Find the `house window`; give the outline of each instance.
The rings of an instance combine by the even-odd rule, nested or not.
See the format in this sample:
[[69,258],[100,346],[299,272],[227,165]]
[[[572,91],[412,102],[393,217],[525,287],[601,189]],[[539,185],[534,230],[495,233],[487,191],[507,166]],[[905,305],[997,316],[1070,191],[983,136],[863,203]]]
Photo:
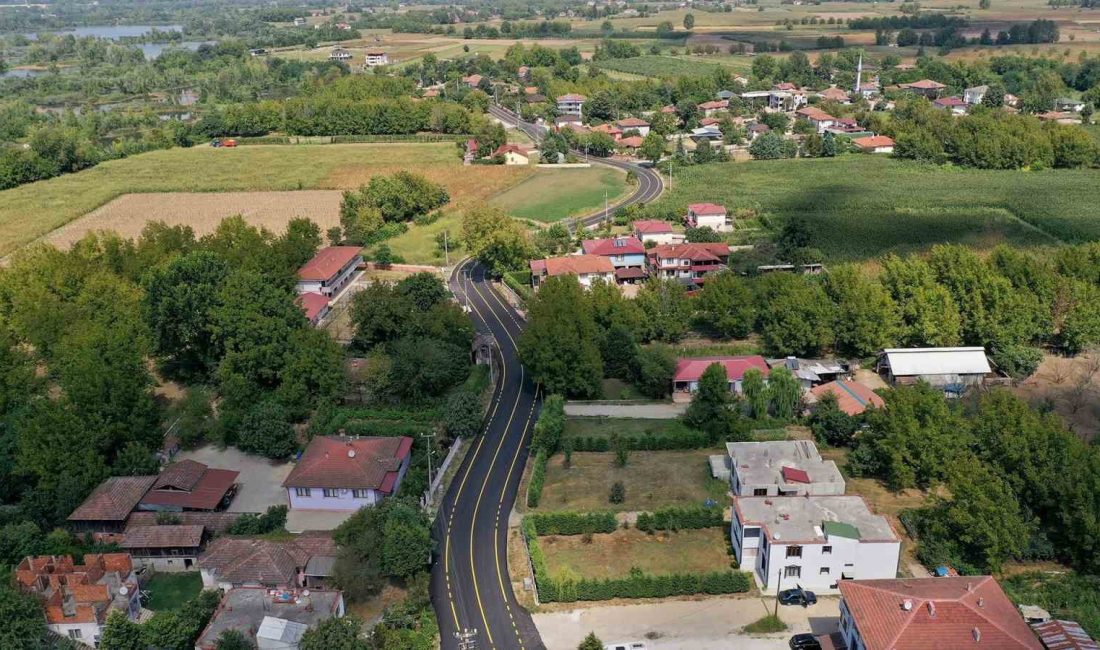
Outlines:
[[831,555],[832,551],[832,546],[830,545],[826,545],[822,547],[822,554],[825,555]]
[[767,496],[767,488],[755,488],[753,492],[753,496]]
[[743,537],[747,539],[750,538],[759,538],[760,534],[760,529],[756,527],[746,527],[743,531]]
[[365,489],[353,489],[352,492],[354,498],[361,499],[365,499],[369,498],[369,490]]
[[800,559],[802,556],[802,546],[788,546],[786,549],[786,557],[789,558],[795,557]]
[[323,497],[328,498],[337,498],[337,489],[332,489],[324,488],[323,491]]
[[307,497],[311,496],[311,488],[306,488],[298,487],[300,488],[295,488],[295,492],[296,496]]
[[68,634],[69,638],[74,639],[82,639],[82,631],[79,629],[69,629]]
[[826,575],[830,574],[830,568],[828,567],[821,567],[819,573],[821,575]]
[[784,578],[800,578],[801,572],[801,566],[787,566],[784,570]]

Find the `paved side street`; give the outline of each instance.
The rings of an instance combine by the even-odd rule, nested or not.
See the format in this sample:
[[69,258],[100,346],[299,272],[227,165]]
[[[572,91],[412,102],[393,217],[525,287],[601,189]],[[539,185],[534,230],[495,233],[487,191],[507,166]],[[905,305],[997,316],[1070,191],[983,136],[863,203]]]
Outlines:
[[[747,635],[740,632],[741,628],[771,612],[775,601],[767,598],[710,598],[701,600],[660,602],[631,605],[586,607],[567,611],[534,614],[534,621],[549,650],[573,650],[589,632],[594,632],[606,644],[616,642],[645,641],[649,650],[668,650],[690,648],[694,650],[726,650],[735,647],[739,650],[760,650],[786,648],[791,634],[806,632],[823,633],[835,631],[839,615],[839,598],[822,596],[817,605],[806,609],[799,607],[780,607],[779,615],[791,628],[785,633],[769,635]],[[654,634],[655,638],[647,638],[646,634]]]

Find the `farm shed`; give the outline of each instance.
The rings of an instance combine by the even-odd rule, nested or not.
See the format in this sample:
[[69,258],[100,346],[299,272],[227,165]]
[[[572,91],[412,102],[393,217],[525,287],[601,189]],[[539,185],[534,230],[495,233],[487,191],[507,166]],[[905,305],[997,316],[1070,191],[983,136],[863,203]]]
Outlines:
[[967,389],[981,384],[992,371],[984,349],[980,347],[944,347],[940,348],[903,348],[886,349],[880,354],[876,366],[878,372],[889,382],[896,385],[905,385],[923,381],[942,390],[949,396],[959,396]]

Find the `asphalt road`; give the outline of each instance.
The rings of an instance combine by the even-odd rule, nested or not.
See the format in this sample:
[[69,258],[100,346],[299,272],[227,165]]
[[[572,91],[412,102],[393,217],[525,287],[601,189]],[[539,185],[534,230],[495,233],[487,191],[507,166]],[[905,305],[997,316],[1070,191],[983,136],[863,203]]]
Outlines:
[[521,329],[519,319],[489,285],[485,269],[468,260],[457,266],[450,280],[451,288],[462,303],[468,301],[471,315],[479,332],[491,332],[497,340],[502,364],[484,433],[475,441],[446,494],[436,522],[436,536],[439,542],[432,574],[432,596],[440,626],[443,649],[462,648],[454,633],[473,630],[475,643],[467,648],[536,649],[544,648],[530,615],[516,603],[507,566],[508,517],[516,497],[539,404],[538,390],[518,362],[515,345]]
[[[493,291],[484,268],[469,259],[455,267],[448,284],[459,301],[469,306],[470,315],[478,331],[491,333],[498,344],[501,366],[484,431],[465,458],[444,497],[433,531],[438,544],[431,575],[431,593],[439,624],[442,649],[500,649],[541,650],[545,647],[528,612],[519,606],[513,594],[507,561],[508,519],[517,494],[542,396],[517,359],[516,345],[522,326],[518,314]],[[634,193],[608,210],[573,220],[582,227],[592,227],[624,206],[657,198],[663,189],[659,174],[651,168],[620,161],[593,159],[596,163],[635,171],[639,181]],[[494,106],[490,111],[499,118],[511,121],[537,139],[543,127],[518,121],[512,113]],[[459,639],[459,633],[466,633],[465,643]]]

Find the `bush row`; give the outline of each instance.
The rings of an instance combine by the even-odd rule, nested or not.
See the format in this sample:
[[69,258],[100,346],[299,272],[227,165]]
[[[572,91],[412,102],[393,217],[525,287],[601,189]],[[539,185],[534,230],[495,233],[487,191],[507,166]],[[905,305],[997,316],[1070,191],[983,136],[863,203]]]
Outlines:
[[639,530],[650,532],[668,530],[698,529],[724,526],[723,513],[721,508],[709,508],[701,506],[692,507],[673,507],[656,510],[652,513],[644,512],[639,514],[635,526]]
[[527,515],[527,519],[531,520],[538,535],[578,535],[588,533],[609,533],[615,531],[617,527],[617,521],[613,512],[559,512],[557,513],[544,513]]
[[523,528],[535,574],[536,586],[540,602],[563,602],[607,600],[615,598],[659,598],[679,595],[744,593],[752,587],[749,573],[725,571],[699,574],[648,575],[638,569],[633,569],[627,577],[607,579],[573,579],[556,580],[550,577],[546,567],[545,557],[539,543],[535,521],[528,517],[524,519]]
[[[629,450],[649,451],[676,450],[685,450],[705,448],[712,445],[706,433],[696,432],[689,433],[658,435],[649,435],[638,437],[631,436],[622,438],[623,442]],[[611,443],[609,437],[597,436],[577,436],[572,438],[574,451],[585,452],[605,452],[611,450]]]
[[507,272],[503,274],[503,282],[510,288],[521,298],[526,301],[532,297],[532,291],[529,283],[531,275],[529,271],[517,271],[513,272]]
[[545,477],[545,471],[547,460],[547,454],[545,450],[540,448],[536,454],[534,461],[534,465],[527,493],[527,506],[533,508],[538,506],[541,498]]

